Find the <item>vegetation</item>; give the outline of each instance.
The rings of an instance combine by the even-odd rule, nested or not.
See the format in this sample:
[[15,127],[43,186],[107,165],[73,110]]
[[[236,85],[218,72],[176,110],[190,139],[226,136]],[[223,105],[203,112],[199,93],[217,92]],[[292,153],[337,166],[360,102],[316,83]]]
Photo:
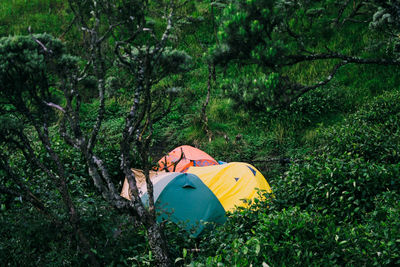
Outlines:
[[[0,6],[0,35],[0,236],[0,265],[45,265],[169,266],[395,266],[400,264],[400,68],[400,11],[398,2],[389,0],[301,1],[262,0],[170,1],[89,1],[12,0]],[[144,208],[139,199],[131,167],[149,170],[164,153],[183,143],[197,146],[219,160],[250,162],[260,169],[273,189],[266,201],[257,201],[248,209],[239,209],[231,214],[225,224],[195,239],[170,222],[156,224],[154,210]],[[125,177],[130,179],[133,201],[122,200],[118,193]]]

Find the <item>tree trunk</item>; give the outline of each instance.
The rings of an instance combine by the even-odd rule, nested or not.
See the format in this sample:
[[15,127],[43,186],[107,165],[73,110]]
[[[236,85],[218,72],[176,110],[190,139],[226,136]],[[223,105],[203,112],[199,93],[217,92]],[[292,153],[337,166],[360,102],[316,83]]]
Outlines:
[[158,266],[163,267],[172,266],[172,263],[169,257],[166,239],[164,235],[161,227],[157,222],[153,221],[150,225],[147,225],[147,232],[148,240],[151,250],[154,254],[155,262],[156,260],[155,265]]

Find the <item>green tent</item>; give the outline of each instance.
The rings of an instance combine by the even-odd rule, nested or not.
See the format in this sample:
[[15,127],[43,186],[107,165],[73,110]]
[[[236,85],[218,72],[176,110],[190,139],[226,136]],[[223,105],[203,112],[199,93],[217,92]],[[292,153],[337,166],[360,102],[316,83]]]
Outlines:
[[[226,221],[225,210],[219,201],[209,188],[194,174],[182,173],[170,173],[154,183],[154,199],[157,212],[157,220],[160,222],[167,219],[177,223],[183,223],[186,230],[196,237],[203,231],[206,226],[205,222],[210,222],[218,224],[222,224]],[[148,205],[148,195],[146,191],[142,196],[142,201]]]

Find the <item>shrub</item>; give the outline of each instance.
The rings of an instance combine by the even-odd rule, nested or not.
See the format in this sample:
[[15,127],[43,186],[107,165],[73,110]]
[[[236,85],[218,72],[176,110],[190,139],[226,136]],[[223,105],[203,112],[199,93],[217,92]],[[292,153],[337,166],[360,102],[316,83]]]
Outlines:
[[384,165],[368,162],[361,158],[353,158],[352,155],[345,155],[341,158],[329,156],[314,157],[308,163],[300,163],[292,165],[289,171],[275,183],[277,201],[284,207],[289,207],[294,205],[298,205],[302,208],[336,216],[337,220],[353,221],[358,219],[364,214],[375,209],[373,199],[381,193],[388,190],[392,190],[398,192],[400,189],[400,181],[398,178],[400,174],[400,164],[388,165]]
[[343,122],[339,124],[321,131],[321,135],[319,139],[320,151],[331,154],[338,157],[343,154],[352,154],[356,157],[363,158],[367,161],[371,161],[385,163],[396,163],[400,161],[400,91],[392,91],[377,97],[370,102],[364,104],[362,108]]
[[281,210],[272,204],[267,207],[264,202],[258,202],[249,209],[241,209],[231,214],[226,224],[216,231],[204,237],[200,247],[201,253],[192,261],[191,266],[261,266],[265,263],[272,266],[393,266],[400,263],[399,240],[400,223],[398,219],[400,212],[399,194],[391,192],[386,192],[377,196],[373,201],[377,208],[372,212],[363,215],[362,222],[338,224],[335,216],[312,211],[306,211],[296,206]]

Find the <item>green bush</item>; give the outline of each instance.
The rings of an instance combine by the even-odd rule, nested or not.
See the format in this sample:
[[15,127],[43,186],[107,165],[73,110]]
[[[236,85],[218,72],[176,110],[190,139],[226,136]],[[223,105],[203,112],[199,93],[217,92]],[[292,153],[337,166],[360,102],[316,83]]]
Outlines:
[[262,266],[263,262],[271,266],[321,266],[326,265],[339,266],[347,261],[345,253],[340,252],[344,242],[337,237],[343,230],[336,226],[332,217],[312,212],[301,211],[298,207],[295,207],[280,211],[271,210],[258,206],[258,210],[244,210],[234,213],[222,229],[203,240],[201,249],[205,250],[193,265],[204,263],[208,266],[247,266]]
[[262,266],[263,262],[271,266],[393,266],[400,263],[399,240],[400,223],[398,219],[400,213],[399,194],[386,192],[376,197],[373,201],[377,208],[372,212],[364,214],[362,222],[338,224],[335,216],[313,211],[305,211],[296,206],[281,210],[272,204],[266,207],[265,203],[259,202],[252,206],[252,209],[242,209],[235,212],[231,215],[225,225],[202,239],[200,249],[202,253],[193,259],[191,266]]
[[308,163],[300,163],[292,165],[289,171],[275,183],[277,201],[284,207],[289,207],[294,205],[298,205],[304,209],[320,212],[323,214],[331,214],[335,216],[338,221],[351,221],[360,219],[362,215],[375,209],[373,199],[379,194],[388,190],[400,192],[400,164],[384,165],[368,162],[361,158],[353,158],[352,155],[345,155],[341,158],[327,156],[313,157]]
[[396,192],[400,191],[400,167],[398,163],[400,159],[400,131],[400,91],[392,91],[378,97],[363,105],[361,109],[336,125],[323,129],[317,137],[317,145],[309,149],[315,152],[292,165],[287,173],[277,180],[275,185],[277,200],[281,202],[283,208],[298,205],[302,208],[335,215],[338,220],[353,220],[358,219],[365,213],[375,209],[373,199],[381,193],[388,190]]
[[[292,154],[298,157],[284,174],[273,180],[274,197],[269,199],[267,203],[257,202],[250,210],[240,209],[232,214],[225,225],[216,231],[203,237],[200,255],[193,258],[192,265],[197,266],[261,266],[264,262],[270,266],[393,266],[400,264],[399,242],[400,184],[399,144],[400,108],[400,92],[396,90],[383,94],[363,104],[360,109],[335,125],[325,128],[319,127],[315,132],[315,142]],[[294,103],[292,107],[299,110],[299,115],[304,114],[306,118],[303,125],[323,114],[315,104],[315,109],[302,110],[302,103]],[[331,102],[327,102],[327,110],[341,110],[340,105],[334,104],[329,106]]]
[[371,161],[385,163],[395,163],[400,162],[400,91],[387,92],[366,103],[354,114],[350,116],[343,122],[339,124],[321,131],[321,135],[319,139],[320,147],[320,151],[336,156],[344,154],[352,154],[356,157],[364,158],[367,161]]

